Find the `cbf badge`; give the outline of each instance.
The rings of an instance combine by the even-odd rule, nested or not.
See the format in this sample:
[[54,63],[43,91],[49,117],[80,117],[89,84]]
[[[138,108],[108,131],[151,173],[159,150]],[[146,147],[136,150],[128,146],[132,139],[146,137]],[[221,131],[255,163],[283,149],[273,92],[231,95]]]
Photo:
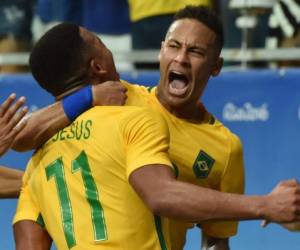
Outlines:
[[215,161],[213,158],[203,151],[201,150],[198,155],[194,163],[193,168],[194,174],[195,174],[197,178],[207,178],[212,168]]

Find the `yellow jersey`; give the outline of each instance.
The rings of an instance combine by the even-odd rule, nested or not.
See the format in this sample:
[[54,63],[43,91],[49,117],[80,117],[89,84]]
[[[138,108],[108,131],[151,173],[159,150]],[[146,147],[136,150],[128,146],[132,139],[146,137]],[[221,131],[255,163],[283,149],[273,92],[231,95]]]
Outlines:
[[[160,103],[155,95],[156,89],[132,84],[122,81],[123,85],[128,89],[126,105],[150,107],[162,114],[167,122],[170,133],[170,143],[169,154],[174,167],[177,171],[178,179],[198,185],[224,192],[237,193],[243,193],[244,187],[244,172],[242,146],[239,138],[205,110],[205,118],[203,123],[193,123],[186,120],[180,119],[168,112]],[[225,222],[209,222],[201,224],[201,228],[206,235],[219,238],[226,238],[236,234],[238,222],[231,221]],[[38,209],[30,203],[31,197],[25,185],[19,199],[19,208],[14,222],[24,219],[38,220]],[[182,249],[185,241],[186,230],[195,224],[178,222],[171,220],[170,225],[172,249]],[[33,216],[29,215],[31,211]]]
[[[128,89],[128,96],[127,105],[148,106],[161,113],[167,122],[170,134],[170,143],[169,156],[174,166],[178,171],[178,179],[190,183],[224,192],[243,194],[244,190],[244,169],[242,145],[238,137],[227,128],[202,107],[205,113],[205,117],[203,123],[194,123],[177,117],[168,112],[161,104],[156,97],[156,87],[152,88],[136,85],[129,84],[123,81],[124,86]],[[202,230],[207,235],[219,238],[226,238],[236,234],[238,221],[229,221],[223,222],[213,222],[201,223]],[[185,238],[186,230],[194,226],[193,224],[171,221],[171,238],[173,249],[182,249]]]
[[141,0],[128,0],[129,7],[130,13],[130,17],[131,21],[138,21],[144,18],[166,14],[173,14],[187,5],[198,5],[211,6],[211,0],[155,0],[151,1],[149,0],[145,1]]
[[[24,187],[21,193],[18,211],[15,217],[15,222],[25,218],[35,220],[41,215],[47,230],[54,241],[58,249],[81,249],[114,249],[131,250],[135,249],[150,250],[170,249],[168,222],[154,216],[128,183],[128,178],[133,171],[143,166],[151,164],[162,164],[171,166],[168,156],[169,135],[167,126],[161,115],[146,108],[132,107],[95,107],[79,116],[71,125],[61,130],[44,144],[35,154],[29,164],[24,177]],[[33,208],[27,205],[26,201],[32,204]]]

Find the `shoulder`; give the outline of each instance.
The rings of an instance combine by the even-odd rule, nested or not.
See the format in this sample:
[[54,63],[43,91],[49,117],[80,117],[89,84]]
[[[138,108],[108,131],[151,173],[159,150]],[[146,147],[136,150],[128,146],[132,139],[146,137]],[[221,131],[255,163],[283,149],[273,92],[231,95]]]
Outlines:
[[143,134],[145,137],[149,136],[151,137],[160,135],[169,136],[169,130],[166,122],[161,114],[151,109],[143,107],[131,107],[129,112],[124,112],[119,120],[118,125],[120,130],[122,134],[130,135],[130,137],[135,134],[139,134],[139,135]]
[[125,110],[127,111],[123,113],[123,119],[133,121],[139,122],[156,123],[165,123],[165,120],[162,115],[158,112],[150,108],[146,107],[142,107],[130,106],[131,107]]
[[127,89],[130,93],[131,91],[133,92],[137,92],[141,94],[148,95],[149,95],[149,94],[151,90],[154,86],[150,87],[152,86],[147,86],[140,84],[130,83],[126,81],[122,80],[121,81],[122,85],[127,88]]
[[237,135],[233,132],[226,126],[220,121],[216,119],[215,118],[214,125],[223,135],[226,139],[228,141],[231,151],[235,152],[236,151],[241,151],[242,149],[242,144],[241,140],[238,135]]

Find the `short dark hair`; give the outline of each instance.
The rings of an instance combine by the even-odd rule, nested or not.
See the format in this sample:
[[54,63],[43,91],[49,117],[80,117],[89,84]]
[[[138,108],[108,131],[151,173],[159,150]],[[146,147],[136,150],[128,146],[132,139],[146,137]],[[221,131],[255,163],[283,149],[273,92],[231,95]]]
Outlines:
[[70,23],[62,23],[55,26],[45,33],[35,45],[30,53],[29,63],[33,76],[42,88],[43,88],[55,96],[57,96],[63,93],[67,90],[75,86],[79,82],[70,82],[70,80],[78,75],[82,75],[86,64],[87,64],[87,52],[89,47],[80,35],[80,26]]
[[174,17],[174,21],[181,19],[189,18],[194,19],[202,23],[208,27],[215,32],[217,39],[216,38],[217,45],[219,48],[220,52],[224,44],[224,36],[223,27],[221,22],[219,18],[214,11],[209,8],[205,6],[197,6],[187,5],[186,7],[180,10],[176,13]]

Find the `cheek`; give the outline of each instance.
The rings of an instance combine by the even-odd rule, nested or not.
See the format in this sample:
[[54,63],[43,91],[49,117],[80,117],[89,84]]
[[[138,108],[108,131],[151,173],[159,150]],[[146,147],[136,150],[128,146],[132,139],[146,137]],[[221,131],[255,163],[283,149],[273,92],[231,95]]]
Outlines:
[[159,58],[160,61],[170,61],[174,56],[174,54],[171,50],[167,49],[162,49],[164,50],[160,51]]
[[193,68],[193,72],[195,77],[195,79],[200,80],[208,79],[210,77],[212,69],[208,64],[208,63],[203,60],[202,61],[195,63]]

